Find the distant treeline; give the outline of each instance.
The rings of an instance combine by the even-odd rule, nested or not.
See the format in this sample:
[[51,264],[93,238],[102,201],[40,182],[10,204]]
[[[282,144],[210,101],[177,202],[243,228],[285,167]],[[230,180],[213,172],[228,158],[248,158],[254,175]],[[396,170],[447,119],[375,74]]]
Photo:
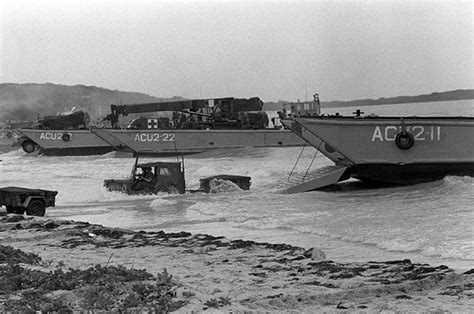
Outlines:
[[402,96],[386,98],[380,98],[375,100],[371,99],[367,99],[350,101],[340,101],[322,102],[322,107],[347,107],[379,105],[391,104],[412,103],[446,101],[469,99],[474,99],[474,89],[468,89],[466,90],[458,90],[443,92],[436,92],[429,94],[414,96]]
[[[121,104],[144,103],[162,101],[163,99],[151,96],[141,93],[117,91],[91,86],[77,85],[71,86],[47,83],[43,84],[36,84],[30,83],[26,84],[0,83],[0,122],[11,121],[15,121],[36,120],[39,116],[50,115],[54,115],[60,112],[70,111],[71,109],[87,111],[92,117],[109,113],[111,104]],[[173,100],[183,99],[181,97],[174,97]]]
[[[414,96],[402,96],[386,98],[372,99],[367,99],[348,101],[341,101],[321,102],[321,106],[325,108],[344,107],[353,107],[377,105],[393,104],[412,103],[426,102],[447,101],[469,99],[474,99],[474,89],[469,89],[463,90],[459,90],[440,92],[436,92],[429,94]],[[276,102],[265,103],[265,110],[279,110],[282,108],[282,104],[288,101],[281,101],[274,103]]]

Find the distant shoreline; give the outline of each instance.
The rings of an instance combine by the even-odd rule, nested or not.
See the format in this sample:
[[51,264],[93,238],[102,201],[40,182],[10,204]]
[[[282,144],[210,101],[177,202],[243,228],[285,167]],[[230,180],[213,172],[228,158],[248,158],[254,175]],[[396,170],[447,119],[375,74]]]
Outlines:
[[402,96],[386,98],[380,98],[375,100],[371,99],[366,99],[350,101],[340,101],[322,102],[322,107],[332,108],[337,107],[367,106],[376,105],[386,105],[393,104],[414,103],[431,102],[446,101],[452,101],[459,100],[474,99],[474,92],[473,88],[468,90],[457,90],[444,92],[427,94],[415,96]]
[[[321,107],[326,108],[353,107],[381,105],[389,105],[409,103],[440,102],[438,101],[450,101],[474,99],[474,89],[464,89],[466,90],[459,89],[459,90],[440,92],[435,92],[430,94],[426,94],[414,96],[401,96],[385,98],[384,97],[377,99],[364,99],[348,101],[339,101],[321,102]],[[286,101],[280,101],[276,103],[274,102],[265,103],[264,108],[267,110],[280,110],[283,104],[288,102]]]

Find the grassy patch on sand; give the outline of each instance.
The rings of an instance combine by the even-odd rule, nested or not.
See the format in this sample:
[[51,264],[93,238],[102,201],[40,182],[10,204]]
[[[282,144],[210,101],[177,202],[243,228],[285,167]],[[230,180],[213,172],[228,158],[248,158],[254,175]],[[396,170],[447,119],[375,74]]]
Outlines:
[[127,269],[122,266],[105,266],[97,265],[84,270],[70,268],[65,271],[60,265],[53,271],[44,271],[30,266],[41,264],[41,259],[38,255],[25,253],[7,246],[0,245],[0,289],[0,311],[19,311],[70,312],[80,310],[101,310],[114,311],[137,310],[148,310],[158,312],[168,312],[179,309],[187,302],[174,300],[177,284],[166,270],[154,276],[145,270]]

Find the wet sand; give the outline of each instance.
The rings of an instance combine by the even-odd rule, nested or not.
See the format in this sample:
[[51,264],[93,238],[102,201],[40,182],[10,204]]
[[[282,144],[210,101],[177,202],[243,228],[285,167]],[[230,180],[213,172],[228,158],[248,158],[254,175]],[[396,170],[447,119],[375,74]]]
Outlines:
[[[86,269],[98,264],[105,266],[122,266],[128,269],[143,269],[152,274],[162,273],[164,269],[173,276],[175,300],[183,301],[177,312],[204,311],[308,312],[321,311],[436,311],[467,312],[474,307],[474,288],[473,271],[458,273],[447,267],[413,263],[409,260],[387,261],[369,261],[362,263],[340,263],[323,258],[321,252],[284,244],[260,243],[252,241],[234,240],[202,234],[153,232],[137,232],[94,225],[85,222],[65,221],[0,213],[0,244],[40,256],[43,262],[34,268],[50,273],[59,267],[66,269]],[[22,298],[21,290],[11,294],[0,295],[0,310],[10,298]],[[76,300],[72,297],[69,301],[72,308]]]

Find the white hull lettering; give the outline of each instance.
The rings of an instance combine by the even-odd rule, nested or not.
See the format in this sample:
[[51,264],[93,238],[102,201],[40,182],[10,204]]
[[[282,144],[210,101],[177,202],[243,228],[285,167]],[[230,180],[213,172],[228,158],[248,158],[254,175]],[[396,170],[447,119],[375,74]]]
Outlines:
[[[405,130],[413,135],[415,141],[441,141],[441,126],[406,126]],[[382,142],[384,141],[391,142],[395,141],[397,134],[402,131],[402,126],[376,126],[373,133],[371,140],[373,142],[378,141]]]
[[[61,132],[41,132],[40,136],[40,140],[63,140],[62,137],[65,133]],[[69,136],[71,140],[72,138],[72,133],[67,133]]]
[[175,134],[169,133],[137,133],[135,136],[134,140],[140,142],[174,142],[175,138]]
[[393,126],[388,126],[386,127],[385,128],[385,140],[388,141],[395,141],[396,136],[398,133],[397,127]]

